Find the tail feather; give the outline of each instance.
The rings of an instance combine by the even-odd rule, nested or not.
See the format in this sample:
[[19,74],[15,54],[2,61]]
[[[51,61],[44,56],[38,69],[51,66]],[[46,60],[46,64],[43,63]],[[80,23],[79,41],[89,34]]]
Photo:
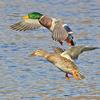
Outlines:
[[79,72],[79,77],[80,79],[84,79],[86,77]]

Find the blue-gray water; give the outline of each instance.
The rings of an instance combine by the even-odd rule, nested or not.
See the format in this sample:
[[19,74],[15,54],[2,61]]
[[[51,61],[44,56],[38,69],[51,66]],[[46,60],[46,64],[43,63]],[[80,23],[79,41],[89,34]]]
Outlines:
[[[95,95],[96,96],[100,96],[100,50],[96,50],[82,54],[76,62],[79,67],[81,71],[85,76],[86,77],[84,80],[78,81],[74,80],[72,76],[70,81],[66,81],[65,78],[65,74],[57,69],[55,66],[41,58],[38,57],[34,58],[29,57],[29,53],[30,55],[34,49],[35,50],[39,48],[42,48],[50,52],[52,51],[52,46],[59,46],[61,47],[58,43],[52,40],[50,32],[46,29],[41,29],[33,31],[19,32],[9,29],[9,26],[14,23],[22,19],[21,18],[17,16],[21,16],[27,14],[28,12],[37,11],[50,16],[58,18],[62,18],[72,29],[75,33],[74,35],[77,46],[82,44],[92,46],[100,46],[100,0],[0,0],[0,100],[65,100],[67,96],[82,96],[80,95],[86,96],[90,95],[91,96]],[[68,48],[68,47],[65,42],[63,48]]]

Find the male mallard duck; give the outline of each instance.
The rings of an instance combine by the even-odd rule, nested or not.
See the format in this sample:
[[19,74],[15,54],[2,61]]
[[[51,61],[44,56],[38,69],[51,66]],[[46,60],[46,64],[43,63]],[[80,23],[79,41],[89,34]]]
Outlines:
[[48,53],[47,51],[40,49],[39,49],[35,51],[30,55],[33,56],[38,56],[43,57],[47,60],[53,64],[62,71],[66,73],[66,79],[69,80],[70,78],[69,79],[69,74],[73,75],[73,77],[77,80],[79,80],[85,78],[83,75],[82,76],[78,68],[75,64],[75,63],[68,59],[63,57],[60,55],[56,53]]
[[11,28],[12,29],[18,31],[16,30],[23,31],[30,30],[38,28],[43,26],[50,30],[52,32],[52,36],[53,40],[57,41],[62,45],[64,40],[65,41],[69,44],[67,45],[69,45],[73,46],[74,44],[73,38],[72,34],[73,32],[66,23],[65,25],[64,22],[60,20],[58,20],[54,18],[52,18],[48,16],[42,14],[38,12],[31,12],[33,13],[28,13],[28,15],[22,17],[23,20],[22,21],[17,23],[10,26]]
[[72,61],[76,60],[77,58],[78,60],[79,55],[84,52],[87,51],[93,50],[96,49],[100,49],[99,47],[92,47],[86,46],[80,45],[82,46],[77,46],[71,47],[67,50],[62,50],[64,49],[58,48],[59,47],[54,48],[55,53],[62,55],[61,56],[71,60]]

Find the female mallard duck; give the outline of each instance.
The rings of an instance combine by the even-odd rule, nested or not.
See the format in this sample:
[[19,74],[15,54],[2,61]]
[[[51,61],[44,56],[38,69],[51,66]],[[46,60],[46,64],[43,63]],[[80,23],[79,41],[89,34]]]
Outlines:
[[66,73],[66,79],[69,80],[70,79],[69,74],[73,75],[73,77],[77,80],[83,79],[84,78],[83,74],[82,76],[79,70],[75,64],[74,65],[74,61],[73,63],[72,61],[68,59],[63,57],[60,55],[56,53],[48,53],[47,51],[40,49],[35,51],[30,55],[33,56],[38,56],[43,57],[47,60],[53,64],[62,71]]
[[82,46],[77,46],[71,47],[67,50],[64,50],[60,48],[56,47],[54,48],[54,52],[61,55],[61,56],[71,60],[72,61],[73,61],[77,59],[78,59],[79,55],[84,52],[87,51],[98,49],[100,49],[99,47],[92,47],[81,45]]
[[65,41],[69,44],[67,45],[69,45],[73,46],[74,44],[73,38],[72,34],[73,32],[66,23],[65,25],[64,22],[60,20],[55,19],[37,12],[31,12],[33,13],[28,13],[28,15],[22,17],[23,20],[22,21],[17,23],[10,26],[12,28],[10,29],[23,31],[35,29],[43,26],[50,30],[52,32],[52,36],[53,40],[57,41],[62,45],[64,40]]

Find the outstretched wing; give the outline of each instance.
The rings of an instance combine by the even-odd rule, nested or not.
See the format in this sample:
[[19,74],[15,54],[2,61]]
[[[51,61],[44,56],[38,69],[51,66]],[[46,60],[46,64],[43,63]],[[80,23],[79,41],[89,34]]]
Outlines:
[[65,55],[63,56],[68,55],[73,59],[73,60],[78,59],[79,55],[84,52],[87,51],[93,50],[96,49],[100,49],[99,47],[95,47],[81,46],[74,46],[76,47],[72,47],[68,49],[68,50],[63,52],[62,55]]
[[20,30],[18,31],[23,31],[35,29],[42,27],[42,26],[37,19],[33,20],[34,19],[29,19],[26,21],[24,20],[14,24],[9,27],[12,29],[17,31]]

